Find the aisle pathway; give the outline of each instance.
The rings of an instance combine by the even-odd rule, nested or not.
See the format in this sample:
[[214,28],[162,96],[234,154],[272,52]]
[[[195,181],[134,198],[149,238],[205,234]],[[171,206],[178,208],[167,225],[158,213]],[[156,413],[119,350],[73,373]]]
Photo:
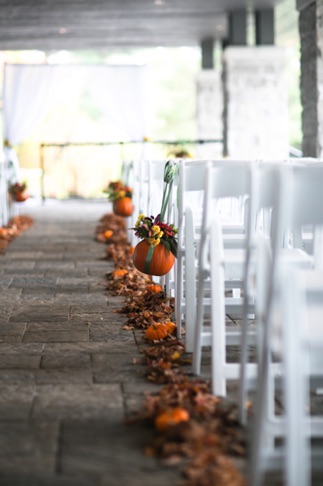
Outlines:
[[149,442],[149,433],[141,426],[123,424],[124,417],[138,408],[145,390],[153,390],[154,386],[144,381],[142,367],[133,364],[133,359],[139,357],[138,339],[132,332],[122,330],[123,317],[114,312],[120,305],[123,299],[109,296],[105,291],[104,275],[112,265],[103,259],[105,246],[94,241],[95,227],[100,217],[108,211],[107,202],[49,202],[43,206],[27,205],[23,210],[37,220],[32,228],[11,243],[6,255],[0,257],[0,384],[0,485],[5,486],[160,486],[177,484],[180,477],[177,470],[163,467],[154,460],[143,455],[144,446]]

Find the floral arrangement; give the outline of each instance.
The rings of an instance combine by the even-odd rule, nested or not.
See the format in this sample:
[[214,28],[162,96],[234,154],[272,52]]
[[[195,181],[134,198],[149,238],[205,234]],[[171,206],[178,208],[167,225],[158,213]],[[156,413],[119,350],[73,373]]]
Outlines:
[[160,218],[160,214],[155,217],[153,216],[148,217],[143,214],[140,214],[135,225],[135,235],[142,240],[145,239],[149,245],[154,246],[154,247],[162,243],[167,249],[167,250],[172,252],[175,257],[177,256],[177,244],[176,235],[178,231],[173,224],[163,223]]
[[17,182],[15,183],[10,185],[9,188],[9,193],[13,196],[15,196],[27,190],[27,184],[24,182],[21,183]]
[[132,198],[132,188],[128,186],[124,185],[123,181],[117,180],[119,181],[110,182],[107,188],[104,192],[108,193],[108,199],[112,201],[116,201],[120,199],[122,199],[126,197]]

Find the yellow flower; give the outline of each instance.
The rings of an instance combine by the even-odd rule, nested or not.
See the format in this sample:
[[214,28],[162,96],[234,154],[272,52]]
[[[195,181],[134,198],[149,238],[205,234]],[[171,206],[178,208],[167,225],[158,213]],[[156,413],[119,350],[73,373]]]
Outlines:
[[154,236],[158,234],[160,231],[160,227],[156,225],[153,225],[151,228],[152,233]]
[[119,198],[124,198],[126,194],[127,193],[123,190],[121,190],[120,192],[119,190],[118,197]]
[[165,234],[164,233],[163,231],[158,231],[160,232],[155,235],[155,236],[160,239],[161,238],[163,238],[161,237]]
[[159,244],[160,243],[160,239],[157,238],[157,239],[153,237],[149,238],[147,240],[150,245],[155,246]]
[[139,215],[135,224],[135,227],[138,228],[141,222],[146,216],[143,214],[139,214]]

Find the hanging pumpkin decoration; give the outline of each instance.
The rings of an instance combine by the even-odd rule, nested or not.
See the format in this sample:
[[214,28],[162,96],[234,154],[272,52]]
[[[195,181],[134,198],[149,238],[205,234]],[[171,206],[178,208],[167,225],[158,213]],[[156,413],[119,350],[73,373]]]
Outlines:
[[17,182],[15,183],[10,185],[9,190],[13,200],[16,202],[22,202],[26,201],[29,197],[29,195],[27,189],[27,184],[24,182],[21,183]]
[[189,421],[190,416],[187,410],[182,407],[178,407],[174,408],[171,408],[164,411],[157,416],[155,420],[155,426],[158,431],[163,432],[176,425],[180,423]]
[[22,202],[26,201],[29,197],[29,193],[28,195],[27,191],[22,191],[24,192],[17,192],[15,195],[14,200],[17,202]]
[[146,330],[145,334],[148,341],[159,341],[165,338],[166,337],[168,333],[167,328],[164,324],[160,323],[157,323],[150,325]]
[[176,235],[178,230],[172,224],[164,223],[164,217],[169,206],[173,182],[178,171],[178,164],[167,160],[164,170],[164,188],[161,207],[161,212],[156,217],[152,216],[148,217],[140,213],[133,229],[135,230],[135,235],[142,240],[135,248],[133,259],[134,266],[141,272],[149,275],[162,276],[167,274],[173,266],[177,255],[177,244]]
[[108,195],[109,200],[113,202],[113,213],[119,216],[126,217],[130,216],[133,212],[132,195],[132,188],[127,185],[124,185],[122,181],[118,181],[110,182],[106,190],[105,191]]
[[173,266],[175,261],[175,257],[171,251],[167,249],[165,245],[161,244],[154,246],[150,245],[145,239],[136,246],[134,251],[133,258],[133,262],[135,267],[141,272],[150,275],[161,276],[165,275],[170,271]]
[[132,199],[129,197],[124,197],[119,199],[118,199],[113,202],[113,212],[117,215],[126,217],[130,216],[133,212],[133,208]]

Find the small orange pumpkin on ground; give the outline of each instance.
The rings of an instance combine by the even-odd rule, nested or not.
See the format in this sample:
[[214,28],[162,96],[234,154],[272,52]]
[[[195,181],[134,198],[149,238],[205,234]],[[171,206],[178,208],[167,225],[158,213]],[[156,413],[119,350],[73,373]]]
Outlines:
[[122,277],[128,273],[129,272],[125,269],[117,269],[113,271],[112,274],[113,277]]
[[135,267],[141,272],[150,275],[161,276],[166,274],[170,271],[173,266],[175,261],[175,257],[172,252],[167,249],[164,244],[160,243],[154,247],[154,251],[150,263],[146,261],[147,255],[151,247],[151,246],[146,240],[142,240],[135,248],[133,256],[133,262]]
[[113,212],[117,215],[126,217],[130,216],[133,212],[133,206],[132,199],[129,197],[124,197],[113,202]]
[[151,325],[147,328],[145,333],[146,337],[149,341],[161,340],[165,338],[166,337],[168,333],[167,328],[164,324],[160,323],[156,323]]
[[133,255],[135,247],[133,246],[131,246],[128,251],[128,253],[130,256]]
[[148,284],[147,286],[147,290],[148,290],[153,293],[158,293],[162,291],[162,287],[160,285],[152,283],[153,284]]
[[182,422],[187,422],[190,418],[189,414],[187,410],[181,407],[177,407],[175,408],[171,408],[166,410],[158,415],[155,420],[155,426],[157,430],[161,432],[165,431],[171,427],[176,425]]
[[174,323],[170,321],[168,321],[165,323],[168,333],[170,334],[174,334],[177,328],[177,325]]
[[0,238],[6,239],[8,235],[8,230],[6,228],[0,227]]
[[104,237],[107,239],[111,238],[113,234],[113,231],[108,229],[108,231],[107,229],[104,233]]

